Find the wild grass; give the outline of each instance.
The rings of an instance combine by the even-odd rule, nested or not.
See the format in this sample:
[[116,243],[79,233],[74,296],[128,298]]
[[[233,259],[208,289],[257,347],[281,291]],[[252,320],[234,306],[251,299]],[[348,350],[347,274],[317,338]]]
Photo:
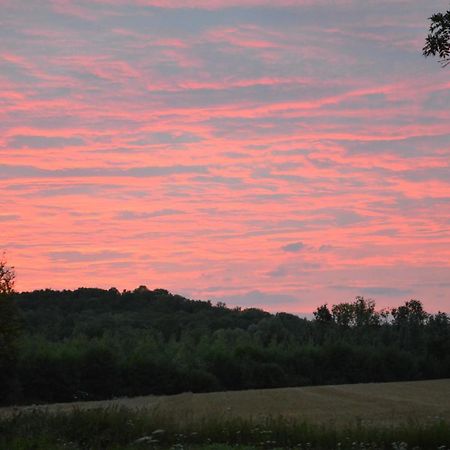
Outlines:
[[280,417],[271,417],[263,419],[211,417],[198,420],[179,422],[170,416],[157,411],[133,410],[121,406],[87,410],[76,409],[65,414],[39,410],[20,412],[14,415],[0,419],[0,448],[7,450],[103,450],[169,449],[222,450],[231,448],[243,450],[258,449],[377,449],[450,449],[450,424],[442,419],[437,418],[424,422],[409,421],[391,426],[369,425],[359,422],[345,426],[329,424],[317,424]]

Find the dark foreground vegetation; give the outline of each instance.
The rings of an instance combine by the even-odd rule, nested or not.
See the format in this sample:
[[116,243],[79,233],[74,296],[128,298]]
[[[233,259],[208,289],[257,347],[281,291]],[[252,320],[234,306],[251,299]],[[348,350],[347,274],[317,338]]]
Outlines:
[[314,320],[306,320],[287,313],[271,314],[258,309],[227,308],[224,304],[213,305],[209,302],[189,300],[161,289],[151,290],[141,287],[132,292],[83,288],[72,291],[56,291],[48,290],[8,294],[10,308],[18,310],[18,322],[11,319],[7,323],[20,323],[20,333],[8,341],[9,350],[1,355],[5,368],[0,385],[3,403],[65,402],[151,394],[172,394],[186,391],[201,392],[223,390],[329,384],[415,380],[450,377],[450,319],[445,313],[427,314],[419,301],[413,300],[389,311],[377,312],[373,302],[360,297],[351,302],[318,307]]
[[111,449],[120,450],[143,449],[197,449],[210,450],[272,448],[323,449],[389,449],[393,450],[420,449],[437,449],[444,450],[450,448],[450,424],[438,419],[433,419],[426,423],[411,422],[393,426],[377,427],[356,423],[343,427],[336,427],[331,424],[320,425],[279,418],[268,419],[257,422],[247,419],[215,417],[199,423],[177,423],[169,417],[143,411],[138,412],[121,408],[78,411],[63,414],[38,411],[20,414],[0,421],[0,448],[11,450],[60,450],[64,449],[81,450],[96,450]]

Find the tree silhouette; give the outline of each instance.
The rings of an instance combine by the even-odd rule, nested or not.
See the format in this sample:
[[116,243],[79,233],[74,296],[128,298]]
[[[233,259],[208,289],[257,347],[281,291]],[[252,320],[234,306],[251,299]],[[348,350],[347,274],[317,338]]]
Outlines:
[[12,294],[14,289],[14,285],[15,275],[14,268],[7,266],[4,254],[0,260],[0,295],[4,296]]
[[429,19],[431,22],[429,29],[429,33],[426,39],[423,49],[423,55],[426,57],[431,56],[439,56],[442,67],[444,67],[450,64],[450,9],[445,13],[434,13]]
[[315,320],[319,323],[329,323],[333,322],[333,317],[327,305],[328,304],[324,304],[320,306],[313,313]]
[[15,378],[15,370],[17,355],[17,349],[16,344],[20,329],[19,315],[17,308],[12,299],[12,295],[14,291],[14,283],[15,275],[14,268],[8,266],[3,256],[0,260],[0,403],[8,400],[8,396],[13,394]]

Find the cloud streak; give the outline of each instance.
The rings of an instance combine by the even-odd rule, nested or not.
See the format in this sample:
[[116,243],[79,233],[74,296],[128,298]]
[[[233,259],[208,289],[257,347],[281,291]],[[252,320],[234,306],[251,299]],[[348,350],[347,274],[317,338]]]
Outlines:
[[449,294],[450,260],[449,208],[450,196],[449,74],[420,55],[427,19],[433,11],[445,9],[445,2],[398,1],[335,1],[285,0],[275,3],[264,0],[223,1],[139,0],[46,0],[27,5],[7,0],[2,3],[0,65],[0,169],[2,244],[18,272],[18,289],[76,287],[80,284],[129,289],[142,284],[164,288],[197,298],[213,298],[276,310],[308,312],[323,302],[340,301],[357,294],[375,297],[383,307],[411,297],[422,298],[429,310],[445,309]]

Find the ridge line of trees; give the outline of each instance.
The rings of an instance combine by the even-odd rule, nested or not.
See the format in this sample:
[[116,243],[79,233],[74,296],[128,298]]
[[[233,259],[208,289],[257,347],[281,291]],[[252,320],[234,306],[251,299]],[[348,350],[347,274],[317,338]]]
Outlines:
[[0,385],[3,404],[103,399],[115,397],[154,394],[171,394],[188,391],[199,392],[308,385],[413,380],[450,377],[450,319],[446,313],[428,314],[419,300],[408,300],[403,305],[387,310],[377,311],[375,302],[361,297],[349,302],[318,306],[311,321],[286,313],[271,314],[256,308],[229,308],[222,304],[213,305],[210,301],[190,300],[162,289],[151,290],[143,286],[131,291],[125,291],[84,288],[60,291],[46,290],[7,294],[9,300],[19,313],[22,326],[21,335],[15,338],[15,369],[10,371],[8,383]]

